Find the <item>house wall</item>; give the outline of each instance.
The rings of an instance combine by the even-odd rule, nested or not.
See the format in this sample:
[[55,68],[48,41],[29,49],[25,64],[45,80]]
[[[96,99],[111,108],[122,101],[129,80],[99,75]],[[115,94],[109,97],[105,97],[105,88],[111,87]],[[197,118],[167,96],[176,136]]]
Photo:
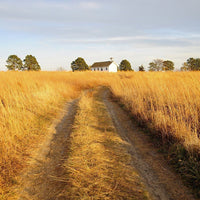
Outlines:
[[109,67],[109,72],[117,72],[117,65],[115,63],[111,63]]

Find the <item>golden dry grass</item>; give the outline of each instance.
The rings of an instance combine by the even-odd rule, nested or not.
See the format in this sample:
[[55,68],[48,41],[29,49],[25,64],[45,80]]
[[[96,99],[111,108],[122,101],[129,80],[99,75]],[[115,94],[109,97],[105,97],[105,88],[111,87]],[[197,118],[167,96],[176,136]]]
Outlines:
[[9,186],[13,184],[15,175],[26,165],[26,158],[31,152],[32,147],[45,135],[46,128],[63,106],[67,100],[78,97],[81,90],[93,87],[98,85],[100,81],[98,76],[91,77],[90,74],[84,73],[45,72],[1,72],[0,75],[0,150],[0,194],[4,195],[5,187]]
[[111,119],[106,109],[104,104],[95,90],[94,97],[91,91],[82,95],[79,104],[79,109],[75,119],[74,129],[69,139],[68,157],[64,165],[66,172],[65,182],[67,183],[64,191],[62,195],[70,199],[104,199],[102,200],[111,199],[132,199],[136,200],[149,199],[145,193],[143,187],[140,182],[139,177],[131,166],[131,157],[127,149],[128,143],[123,140],[116,132]]
[[199,124],[200,118],[200,72],[179,72],[175,73],[171,72],[165,73],[159,72],[161,73],[130,73],[118,74],[122,78],[111,81],[111,89],[115,96],[119,97],[135,117],[139,121],[145,124],[161,134],[164,143],[166,140],[175,140],[184,145],[185,148],[190,152],[196,151],[200,152],[200,138],[199,140],[200,128]]
[[60,111],[67,100],[78,97],[82,89],[87,89],[101,85],[105,85],[109,87],[115,96],[117,96],[126,106],[137,120],[145,124],[153,129],[162,136],[163,141],[174,140],[183,145],[191,153],[200,151],[200,142],[199,138],[200,128],[199,124],[200,112],[200,72],[169,72],[143,73],[137,72],[115,73],[81,72],[74,73],[70,72],[1,72],[0,75],[0,167],[0,194],[5,193],[5,187],[12,185],[15,177],[26,164],[26,159],[38,141],[44,137],[47,127]]

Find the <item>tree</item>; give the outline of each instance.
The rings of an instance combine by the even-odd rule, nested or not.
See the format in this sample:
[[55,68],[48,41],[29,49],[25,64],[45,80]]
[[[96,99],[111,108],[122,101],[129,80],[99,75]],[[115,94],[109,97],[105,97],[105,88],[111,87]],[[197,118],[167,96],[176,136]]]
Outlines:
[[168,61],[164,61],[163,64],[162,70],[167,71],[173,71],[174,69],[174,63],[172,61],[166,60]]
[[152,63],[149,63],[149,71],[159,71],[158,68],[154,62],[150,62]]
[[40,66],[37,61],[35,57],[31,55],[27,55],[24,60],[24,70],[28,70],[29,71],[34,70],[32,71],[37,71],[41,70]]
[[187,62],[185,62],[181,65],[183,66],[179,69],[182,71],[188,71],[189,70]]
[[119,66],[120,71],[132,71],[131,65],[129,61],[127,60],[122,60]]
[[142,65],[140,66],[139,67],[139,71],[143,71],[141,72],[145,71],[144,66]]
[[72,60],[71,67],[73,72],[79,69],[79,68],[74,60],[73,62]]
[[197,59],[191,58],[190,57],[187,61],[188,70],[195,71],[199,71],[200,69],[200,58],[195,58]]
[[79,56],[76,60],[71,63],[71,65],[72,71],[77,71],[75,70],[82,71],[89,70],[89,68],[84,59],[80,57]]
[[10,55],[7,60],[6,62],[7,62],[6,68],[7,66],[8,70],[22,70],[23,66],[22,60],[16,55]]
[[149,71],[161,71],[163,67],[163,60],[159,59],[155,59],[155,60],[152,61],[154,62],[149,63]]

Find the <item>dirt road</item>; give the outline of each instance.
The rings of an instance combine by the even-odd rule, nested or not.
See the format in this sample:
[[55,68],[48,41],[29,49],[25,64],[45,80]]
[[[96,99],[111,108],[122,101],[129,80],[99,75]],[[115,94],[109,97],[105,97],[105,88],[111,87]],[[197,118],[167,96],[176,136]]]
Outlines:
[[[111,97],[111,92],[105,88],[99,92],[99,97],[106,107],[112,119],[115,128],[120,138],[129,144],[128,152],[131,155],[132,165],[137,171],[142,181],[150,195],[151,199],[158,200],[192,200],[194,199],[187,188],[182,183],[179,176],[172,171],[164,158],[151,143],[143,131],[137,127],[127,114]],[[59,120],[58,120],[52,125],[51,130],[45,141],[41,144],[37,154],[34,155],[30,162],[30,166],[21,177],[20,186],[16,189],[17,199],[24,200],[37,200],[39,199],[44,200],[65,199],[69,198],[60,195],[65,185],[65,180],[62,178],[65,173],[62,166],[67,150],[67,139],[72,130],[72,128],[77,109],[77,104],[78,100],[71,101],[73,102],[68,103]]]

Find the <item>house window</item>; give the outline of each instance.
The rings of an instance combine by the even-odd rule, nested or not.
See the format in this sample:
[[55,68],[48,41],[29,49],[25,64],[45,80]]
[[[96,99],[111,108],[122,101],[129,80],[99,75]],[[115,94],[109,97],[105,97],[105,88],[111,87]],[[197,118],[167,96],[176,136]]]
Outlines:
[[99,71],[99,68],[96,69]]
[[108,70],[107,66],[106,68],[106,72]]
[[94,70],[95,72],[95,67]]
[[101,71],[103,71],[103,68],[101,68]]

